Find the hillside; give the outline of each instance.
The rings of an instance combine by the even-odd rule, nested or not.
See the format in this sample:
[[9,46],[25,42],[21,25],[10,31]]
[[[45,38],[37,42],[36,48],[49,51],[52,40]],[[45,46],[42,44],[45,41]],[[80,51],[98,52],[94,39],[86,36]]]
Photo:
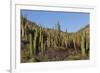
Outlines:
[[32,22],[23,17],[21,17],[21,61],[22,63],[27,62],[37,62],[50,61],[54,61],[71,60],[82,60],[89,59],[89,38],[90,40],[89,35],[89,25],[87,25],[83,28],[81,28],[76,32],[72,33],[66,32],[61,31],[60,28],[60,24],[55,28],[57,29],[53,28],[44,28],[40,25],[39,25],[34,22]]

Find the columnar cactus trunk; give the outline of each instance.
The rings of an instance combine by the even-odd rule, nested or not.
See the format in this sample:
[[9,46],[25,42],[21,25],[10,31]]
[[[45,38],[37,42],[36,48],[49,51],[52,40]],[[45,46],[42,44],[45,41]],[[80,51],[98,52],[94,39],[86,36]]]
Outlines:
[[29,45],[30,57],[32,56],[32,48],[33,50],[32,45],[32,36],[33,35],[29,34]]
[[47,38],[47,48],[51,47],[50,46],[50,34],[51,33],[47,32],[48,33]]
[[33,47],[34,45],[33,49],[34,47],[33,52],[35,56],[36,54],[36,49],[39,49],[37,47],[37,43],[38,33],[38,29],[35,30],[34,38]]
[[77,55],[78,51],[77,53],[76,42],[76,36],[73,37],[73,41],[75,52]]
[[85,50],[85,46],[84,42],[85,42],[83,35],[81,38],[81,55],[84,56],[86,55]]
[[42,57],[44,53],[44,48],[43,39],[42,28],[40,28],[40,32],[39,41],[40,45],[39,46],[39,52],[40,50]]

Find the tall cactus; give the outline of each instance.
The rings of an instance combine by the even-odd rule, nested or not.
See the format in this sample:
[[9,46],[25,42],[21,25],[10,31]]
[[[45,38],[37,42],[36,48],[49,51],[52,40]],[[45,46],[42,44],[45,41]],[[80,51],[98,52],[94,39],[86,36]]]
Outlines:
[[33,44],[34,48],[33,46],[34,50],[33,48],[34,56],[36,54],[37,44],[38,33],[38,29],[36,29],[35,32],[34,36],[34,40]]
[[29,42],[30,44],[29,45],[30,57],[32,56],[32,36],[33,35],[29,34]]
[[57,38],[56,31],[54,31],[54,47],[57,48]]
[[48,31],[47,34],[48,32],[47,37],[47,48],[51,47],[50,46],[50,33]]
[[77,34],[74,34],[73,40],[75,52],[77,55],[78,51],[77,53],[77,46],[76,48],[77,44],[76,46],[77,38]]
[[84,56],[86,55],[85,51],[85,47],[84,43],[85,41],[83,36],[81,36],[81,55]]
[[40,27],[40,31],[39,42],[40,43],[39,48],[40,53],[41,51],[41,53],[43,57],[44,50],[43,37],[42,31],[42,27]]

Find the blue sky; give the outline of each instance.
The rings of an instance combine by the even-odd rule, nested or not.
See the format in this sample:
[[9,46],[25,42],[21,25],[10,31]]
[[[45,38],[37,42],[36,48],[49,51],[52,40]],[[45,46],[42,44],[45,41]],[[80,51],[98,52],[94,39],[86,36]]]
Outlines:
[[89,24],[89,17],[90,19],[89,15],[90,17],[89,13],[75,12],[63,12],[49,11],[45,11],[31,10],[21,10],[21,14],[25,17],[27,17],[27,19],[40,25],[41,25],[46,28],[51,28],[55,27],[55,24],[57,24],[58,20],[61,26],[61,30],[64,31],[66,31],[66,28],[68,32],[74,32],[78,31],[81,27],[83,27],[88,24]]

